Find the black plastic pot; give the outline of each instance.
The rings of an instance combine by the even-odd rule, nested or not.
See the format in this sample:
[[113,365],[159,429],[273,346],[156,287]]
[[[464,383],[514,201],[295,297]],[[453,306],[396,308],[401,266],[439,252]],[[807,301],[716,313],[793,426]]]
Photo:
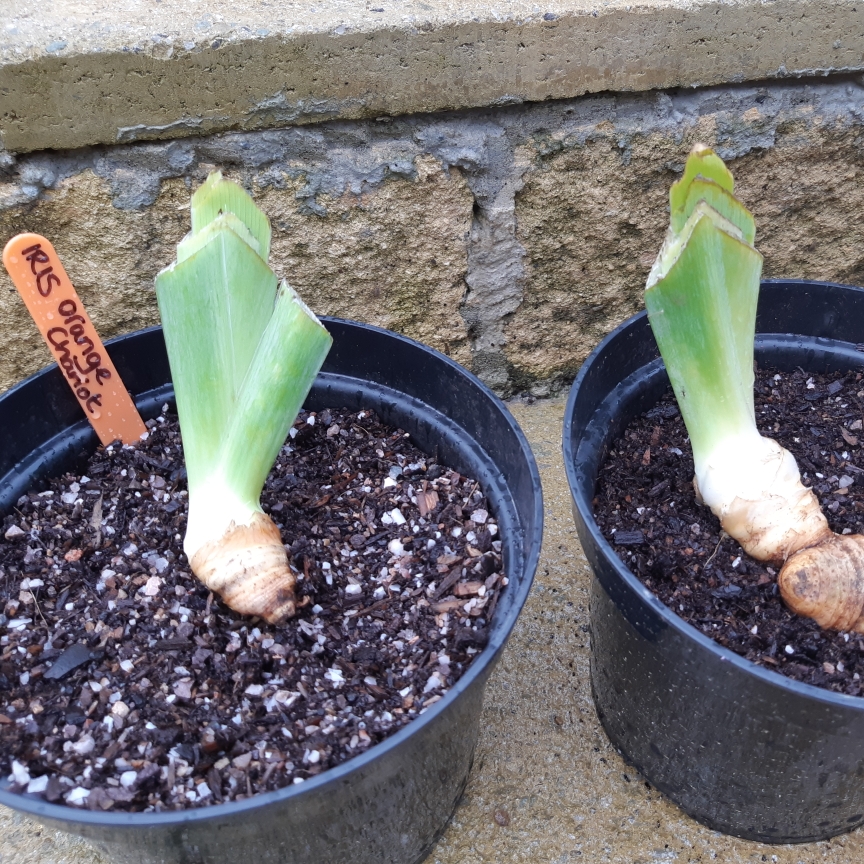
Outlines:
[[[524,435],[502,403],[473,376],[441,354],[408,339],[377,328],[334,319],[324,319],[335,343],[308,399],[306,407],[373,407],[385,420],[406,429],[422,449],[436,450],[443,463],[480,480],[499,520],[508,585],[499,601],[487,645],[447,696],[406,727],[361,755],[304,783],[239,802],[174,813],[130,814],[81,811],[0,790],[0,803],[22,811],[46,825],[83,836],[105,851],[112,864],[240,864],[308,864],[406,864],[422,860],[443,830],[463,793],[474,752],[485,685],[530,589],[538,559],[542,533],[542,497],[537,467]],[[6,512],[25,490],[83,460],[97,443],[57,367],[39,373],[0,397],[0,512]],[[109,342],[109,352],[144,416],[152,416],[173,393],[161,329],[154,328]]]
[[[578,535],[594,572],[591,593],[591,671],[594,700],[601,721],[611,741],[644,777],[694,818],[719,831],[772,844],[825,839],[864,823],[864,699],[843,696],[793,681],[750,662],[719,646],[675,615],[630,573],[600,532],[591,512],[598,472],[612,442],[631,419],[656,404],[669,382],[644,312],[623,324],[603,341],[584,364],[572,388],[565,416],[563,447]],[[758,308],[756,361],[790,371],[797,366],[815,372],[863,367],[864,357],[855,344],[864,340],[864,289],[813,282],[770,281],[763,284]]]

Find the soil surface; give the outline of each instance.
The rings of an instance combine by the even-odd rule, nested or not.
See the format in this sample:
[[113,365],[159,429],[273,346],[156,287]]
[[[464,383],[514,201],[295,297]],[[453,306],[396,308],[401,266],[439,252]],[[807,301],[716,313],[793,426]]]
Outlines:
[[[751,559],[722,529],[710,509],[697,503],[693,487],[694,465],[686,431],[671,389],[656,407],[634,420],[612,447],[601,470],[594,505],[595,517],[605,537],[615,545],[622,560],[652,592],[678,615],[723,646],[752,661],[794,679],[845,694],[864,696],[864,635],[822,630],[812,620],[793,615],[783,604],[775,578],[779,569]],[[795,456],[805,485],[813,487],[831,527],[837,533],[864,533],[864,381],[858,371],[822,376],[798,371],[787,373],[766,369],[757,371],[755,393],[756,420],[761,433],[778,441]]]
[[93,810],[155,811],[206,806],[301,782],[358,754],[398,730],[443,697],[483,646],[500,590],[505,584],[496,522],[477,483],[441,465],[415,447],[406,433],[382,424],[372,411],[301,413],[266,484],[261,503],[279,527],[298,575],[298,596],[309,598],[292,621],[278,628],[236,615],[191,575],[183,550],[187,497],[178,424],[165,408],[140,446],[99,448],[82,475],[67,474],[19,500],[0,528],[0,626],[0,768],[17,792]]

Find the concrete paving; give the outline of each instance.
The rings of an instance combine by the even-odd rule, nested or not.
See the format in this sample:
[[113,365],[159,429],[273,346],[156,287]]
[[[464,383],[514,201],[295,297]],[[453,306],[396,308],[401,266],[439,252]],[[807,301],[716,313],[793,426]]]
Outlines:
[[576,97],[586,93],[638,91],[861,71],[864,66],[864,7],[852,0],[739,0],[544,0],[542,6],[534,0],[324,0],[147,0],[24,0],[6,5],[0,30],[0,133],[5,149],[18,152],[198,135],[229,129],[258,129],[338,118],[362,118]]
[[[658,864],[700,864],[715,861],[725,864],[850,864],[864,859],[864,830],[823,842],[793,846],[770,846],[726,837],[696,824],[650,787],[615,753],[599,726],[590,697],[588,673],[587,597],[590,575],[573,528],[560,450],[564,402],[559,399],[528,404],[513,402],[510,407],[530,439],[540,466],[546,504],[546,529],[543,553],[534,589],[488,687],[476,762],[463,802],[426,864]],[[43,828],[9,810],[0,808],[0,864],[111,864],[85,843]]]

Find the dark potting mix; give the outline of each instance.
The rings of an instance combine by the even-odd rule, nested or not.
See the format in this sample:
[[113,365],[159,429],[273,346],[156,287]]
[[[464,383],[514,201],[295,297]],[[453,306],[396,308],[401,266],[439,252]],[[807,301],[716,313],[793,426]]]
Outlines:
[[301,413],[261,493],[262,508],[276,521],[298,575],[297,595],[303,604],[294,618],[278,628],[234,613],[192,575],[181,546],[186,524],[187,496],[179,427],[165,407],[140,445],[99,447],[82,474],[67,474],[20,498],[0,529],[0,769],[18,792],[90,810],[159,811],[205,806],[299,783],[358,754],[402,728],[444,696],[483,647],[505,577],[496,521],[477,482],[445,467],[415,447],[407,433],[383,424],[372,411]]
[[[709,509],[697,502],[693,485],[694,465],[687,433],[671,388],[657,406],[632,421],[612,447],[600,472],[593,510],[601,531],[630,570],[668,607],[713,640],[749,660],[794,679],[847,695],[864,696],[864,635],[823,630],[813,621],[790,613],[781,598],[776,580],[780,567],[754,560],[725,532]],[[795,456],[805,486],[813,488],[834,533],[864,533],[864,376],[859,372],[818,375],[799,370],[789,373],[761,368],[756,374],[755,397],[756,422],[761,434],[776,440]]]

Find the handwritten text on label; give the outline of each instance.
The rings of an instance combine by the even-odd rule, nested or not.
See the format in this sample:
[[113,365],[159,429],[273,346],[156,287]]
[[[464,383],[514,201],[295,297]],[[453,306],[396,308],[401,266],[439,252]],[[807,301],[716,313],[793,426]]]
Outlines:
[[[49,297],[53,285],[59,285],[61,280],[55,273],[49,257],[42,249],[41,244],[37,243],[21,251],[30,265],[31,272],[36,276],[37,291],[44,297]],[[40,270],[38,268],[40,264],[50,264],[47,268]],[[41,280],[45,279],[44,286]]]
[[[101,388],[104,381],[111,378],[111,372],[103,367],[100,353],[96,351],[93,341],[84,334],[85,319],[77,312],[77,306],[72,300],[66,299],[59,303],[57,309],[68,329],[56,326],[47,331],[46,336],[57,358],[59,364],[72,384],[76,395],[89,413],[98,415],[98,409],[102,404],[102,393],[92,394],[86,385],[91,383],[90,373]],[[71,337],[76,345],[84,346],[80,355],[85,363],[84,367],[68,347],[70,339],[62,337]]]

